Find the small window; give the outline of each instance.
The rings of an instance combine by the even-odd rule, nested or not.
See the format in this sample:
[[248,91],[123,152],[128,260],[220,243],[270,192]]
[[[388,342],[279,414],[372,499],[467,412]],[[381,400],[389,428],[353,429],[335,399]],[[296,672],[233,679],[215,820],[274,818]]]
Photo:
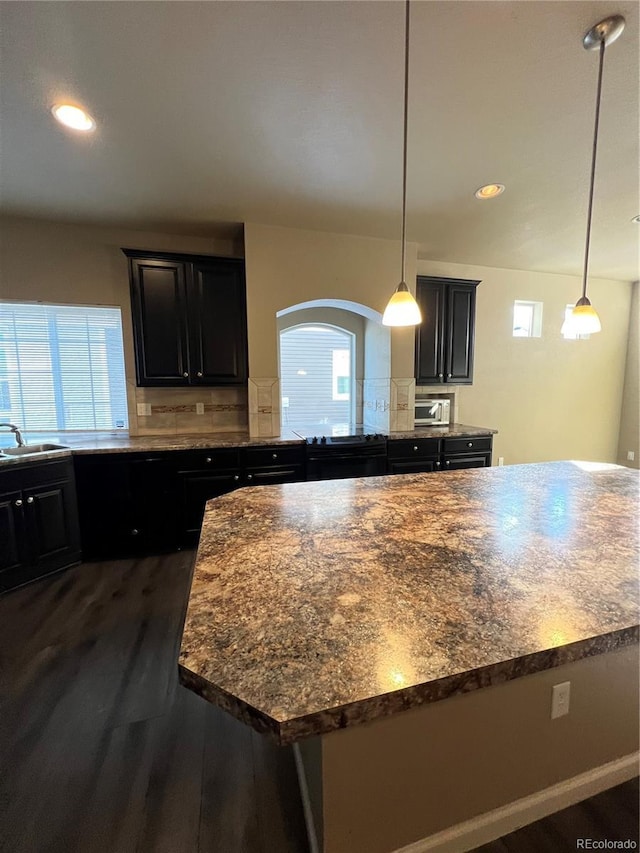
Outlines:
[[573,313],[574,304],[568,304],[565,308],[564,321],[561,330],[563,337],[567,340],[590,339],[590,334],[584,334],[576,333],[573,326]]
[[126,428],[128,424],[121,317],[121,310],[117,307],[93,307],[1,302],[0,307],[0,421],[10,421],[29,431],[92,430]]
[[513,337],[541,337],[542,329],[542,313],[543,303],[539,302],[525,301],[516,300],[514,303],[513,322]]

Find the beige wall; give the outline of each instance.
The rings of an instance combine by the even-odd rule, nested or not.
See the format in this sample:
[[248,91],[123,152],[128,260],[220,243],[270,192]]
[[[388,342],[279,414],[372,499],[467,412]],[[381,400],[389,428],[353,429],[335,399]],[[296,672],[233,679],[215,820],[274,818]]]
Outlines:
[[[146,433],[208,431],[246,425],[246,391],[234,389],[197,390],[185,389],[136,389],[127,260],[121,251],[122,247],[163,251],[187,252],[230,256],[242,253],[242,246],[232,239],[215,237],[207,238],[151,233],[132,230],[56,223],[47,221],[5,217],[0,220],[0,298],[16,300],[64,303],[113,305],[122,307],[127,393],[131,431]],[[135,402],[147,402],[159,408],[175,410],[155,413],[150,417],[137,418]],[[204,417],[186,411],[202,400],[208,408]]]
[[[245,238],[250,376],[255,377],[278,377],[276,312],[301,302],[317,299],[342,299],[357,302],[382,313],[400,278],[400,241],[394,241],[245,223]],[[414,335],[412,329],[393,329],[391,346],[391,377],[413,377],[413,359]],[[407,283],[415,291],[417,246],[409,243],[407,259]]]
[[[560,334],[565,306],[576,301],[581,291],[581,282],[577,277],[418,260],[418,274],[478,279],[474,385],[457,388],[458,418],[461,423],[497,428],[499,432],[494,441],[494,465],[502,455],[506,464],[571,458],[612,462],[616,461],[627,342],[631,284],[593,279],[589,283],[589,295],[601,318],[603,331],[585,340],[565,340]],[[513,302],[517,299],[543,302],[543,328],[541,338],[514,338],[512,334]]]
[[[629,322],[628,342],[618,447],[618,463],[640,469],[640,324],[640,282],[636,281],[633,286]],[[636,458],[632,461],[627,460],[627,451],[633,451]]]
[[[431,704],[367,724],[331,733],[321,738],[322,802],[317,802],[314,812],[323,814],[324,853],[386,853],[631,754],[638,750],[638,644]],[[554,720],[550,718],[552,685],[571,681],[570,714]],[[317,770],[318,755],[305,748],[303,760]],[[310,792],[317,797],[317,784]]]

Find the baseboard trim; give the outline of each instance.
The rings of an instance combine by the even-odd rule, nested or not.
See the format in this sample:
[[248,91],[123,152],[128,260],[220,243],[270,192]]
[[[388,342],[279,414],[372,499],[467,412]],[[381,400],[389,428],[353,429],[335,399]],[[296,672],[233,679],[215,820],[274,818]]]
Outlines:
[[307,780],[303,761],[300,749],[298,744],[294,742],[293,749],[298,779],[302,802],[310,853],[320,853],[309,793]]
[[576,776],[533,794],[454,826],[395,851],[395,853],[465,853],[529,824],[633,778],[639,774],[640,753],[635,752]]

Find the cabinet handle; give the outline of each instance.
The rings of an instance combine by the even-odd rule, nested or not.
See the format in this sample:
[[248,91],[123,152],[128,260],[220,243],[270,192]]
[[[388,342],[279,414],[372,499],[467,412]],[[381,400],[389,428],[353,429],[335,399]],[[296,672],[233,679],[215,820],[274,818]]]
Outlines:
[[203,374],[202,372],[197,372],[197,376],[198,378],[202,378]]
[[439,373],[438,376],[439,379],[443,379],[444,377],[443,373]]
[[448,460],[445,462],[446,466],[450,466],[450,461]]
[[183,372],[183,376],[184,378],[188,378],[189,376],[188,372]]
[[138,529],[134,528],[131,530],[131,534],[135,536],[138,535],[139,531]]
[[233,478],[235,482],[240,480],[240,476],[236,474]]
[[448,373],[447,376],[447,378],[450,378],[448,379],[452,378],[452,374],[450,373]]
[[210,463],[212,462],[212,458],[210,457],[206,457],[205,460],[206,463]]
[[15,502],[15,506],[17,507],[21,507],[23,504],[23,503],[22,499],[17,499]]
[[473,443],[474,442],[470,441],[467,443],[467,447],[473,447]]
[[252,480],[253,479],[253,475],[252,474],[248,474],[247,477],[248,480]]
[[278,454],[275,452],[273,453],[272,454],[272,459],[276,459],[278,458]]
[[413,451],[416,451],[417,452],[419,448],[417,447],[419,446],[413,446]]
[[29,504],[33,504],[34,502],[34,498],[33,496],[29,496],[26,501],[28,505]]
[[441,465],[440,461],[437,461],[435,464],[437,468],[441,467]]

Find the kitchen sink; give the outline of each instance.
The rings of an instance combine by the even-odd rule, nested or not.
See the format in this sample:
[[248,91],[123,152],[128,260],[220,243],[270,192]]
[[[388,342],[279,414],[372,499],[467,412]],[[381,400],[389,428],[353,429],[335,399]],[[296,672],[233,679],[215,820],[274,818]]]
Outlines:
[[45,443],[41,444],[27,445],[19,447],[2,448],[0,451],[0,455],[15,456],[20,456],[58,450],[69,449],[65,446],[51,443]]

